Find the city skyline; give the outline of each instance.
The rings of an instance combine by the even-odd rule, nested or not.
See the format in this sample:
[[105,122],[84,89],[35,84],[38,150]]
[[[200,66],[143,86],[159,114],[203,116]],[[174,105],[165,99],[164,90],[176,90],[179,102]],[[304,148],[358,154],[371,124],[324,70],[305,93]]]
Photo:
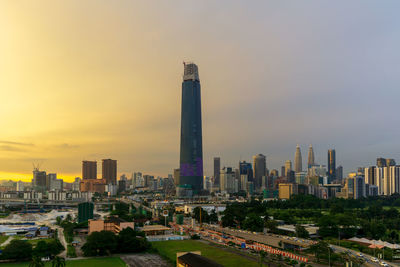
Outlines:
[[[182,60],[194,60],[202,70],[204,174],[211,176],[213,172],[213,157],[221,157],[221,166],[236,166],[240,160],[251,161],[253,155],[260,153],[266,156],[268,169],[279,169],[289,159],[294,163],[293,155],[297,142],[305,152],[308,144],[313,144],[316,163],[327,165],[326,154],[330,147],[337,151],[336,166],[342,165],[346,173],[360,166],[373,166],[377,157],[400,159],[400,147],[396,138],[400,131],[396,124],[396,100],[399,96],[398,55],[400,20],[395,12],[400,3],[388,1],[386,5],[358,1],[321,4],[312,0],[312,9],[305,3],[295,3],[289,11],[283,3],[253,4],[235,2],[228,5],[224,2],[186,3],[176,6],[165,4],[145,3],[110,5],[94,2],[71,1],[62,4],[43,1],[21,5],[9,1],[0,3],[0,24],[9,26],[0,28],[0,87],[2,91],[0,149],[0,179],[22,179],[28,182],[32,177],[32,163],[41,163],[41,168],[69,181],[80,175],[81,160],[118,159],[118,173],[142,172],[165,176],[179,166],[179,124]],[[340,22],[335,14],[341,14]]]

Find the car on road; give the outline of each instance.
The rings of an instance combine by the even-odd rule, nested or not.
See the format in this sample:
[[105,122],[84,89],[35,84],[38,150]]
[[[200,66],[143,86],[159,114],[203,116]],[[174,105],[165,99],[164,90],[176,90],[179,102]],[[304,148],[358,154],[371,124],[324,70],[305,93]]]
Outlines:
[[379,263],[381,266],[388,267],[389,266],[386,262],[382,261]]
[[377,258],[373,257],[371,259],[372,262],[379,262],[379,260]]

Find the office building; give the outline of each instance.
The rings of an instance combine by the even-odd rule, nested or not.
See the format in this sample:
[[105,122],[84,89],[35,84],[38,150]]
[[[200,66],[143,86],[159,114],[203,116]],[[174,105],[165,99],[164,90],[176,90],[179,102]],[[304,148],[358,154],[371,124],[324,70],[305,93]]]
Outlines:
[[47,180],[47,176],[45,171],[39,171],[38,167],[33,170],[33,175],[32,184],[33,188],[37,191],[44,192],[47,188],[47,183],[46,185]]
[[25,186],[24,182],[20,181],[18,181],[16,185],[16,191],[19,192],[23,192],[25,190]]
[[313,165],[308,171],[308,176],[311,177],[325,177],[327,175],[327,171],[325,166],[323,165]]
[[262,177],[265,176],[266,176],[266,156],[265,156],[261,154],[256,154],[258,155],[253,156],[254,176],[254,187],[255,191],[259,192],[261,188],[262,182]]
[[294,171],[297,173],[298,172],[302,172],[302,161],[301,150],[299,145],[296,146],[295,159],[295,167]]
[[60,191],[63,190],[64,183],[62,179],[51,179],[50,181],[50,185],[49,190],[56,190]]
[[178,168],[179,169],[174,169],[174,172],[173,177],[175,186],[179,185],[180,169]]
[[220,180],[220,173],[221,165],[220,158],[218,157],[214,157],[214,170],[213,174],[214,174],[213,178],[214,182],[213,182],[215,186],[219,186]]
[[336,169],[336,179],[337,183],[342,183],[343,177],[343,168],[340,164]]
[[376,162],[376,166],[379,167],[386,167],[386,159],[384,158],[377,158]]
[[81,179],[78,177],[77,176],[72,184],[72,191],[80,191],[80,187]]
[[314,153],[313,148],[311,144],[309,147],[308,154],[308,168],[311,168],[314,164],[315,166]]
[[328,152],[328,183],[336,179],[336,154],[334,149],[329,149]]
[[393,159],[386,159],[386,165],[387,167],[391,166],[395,166],[396,164],[395,160]]
[[249,181],[253,181],[253,171],[251,163],[249,163],[245,161],[240,161],[239,164],[239,175],[237,176],[246,175],[247,175],[248,182]]
[[[202,139],[201,99],[201,94],[198,67],[193,63],[184,64],[184,72],[182,86],[181,126],[180,164],[180,173],[179,186],[177,189],[178,195],[198,194],[202,190],[203,174],[203,162]],[[180,194],[181,188],[183,188],[183,194]]]
[[292,170],[292,162],[290,160],[286,160],[285,165],[285,172],[281,175],[284,176],[288,177],[288,176]]
[[235,172],[229,167],[224,167],[220,172],[220,188],[221,192],[228,193],[233,193],[238,191],[238,180],[237,182]]
[[94,209],[94,204],[91,202],[84,202],[78,204],[78,223],[86,222],[90,219],[93,219]]
[[290,199],[291,195],[296,194],[297,194],[297,184],[291,183],[280,183],[279,186],[279,199]]
[[95,161],[83,161],[82,164],[82,176],[83,180],[90,179],[97,179],[97,162]]
[[354,199],[359,199],[365,197],[366,197],[366,190],[364,177],[358,176],[349,179],[354,179]]
[[48,175],[47,173],[46,180],[46,188],[47,190],[51,190],[50,187],[51,182],[52,180],[56,180],[57,178],[57,174],[55,173],[49,173]]
[[102,162],[102,178],[105,179],[107,184],[117,184],[117,162],[116,160],[108,159],[103,159]]
[[377,185],[376,176],[376,168],[375,166],[371,166],[369,167],[364,169],[364,173],[365,183],[371,185]]

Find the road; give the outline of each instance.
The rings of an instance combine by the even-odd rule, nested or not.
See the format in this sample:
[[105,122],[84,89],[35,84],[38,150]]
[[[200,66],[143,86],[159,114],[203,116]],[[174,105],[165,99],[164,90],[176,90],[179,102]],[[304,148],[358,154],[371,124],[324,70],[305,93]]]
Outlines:
[[[367,254],[360,254],[364,256],[360,257],[359,255],[360,253],[354,250],[349,249],[334,245],[330,245],[330,246],[334,252],[341,253],[345,253],[350,255],[353,257],[357,258],[361,258],[366,261],[365,262],[364,265],[370,267],[376,267],[381,266],[378,262],[374,262],[373,259],[376,258]],[[391,262],[385,261],[389,266],[394,267],[399,267],[399,265]]]
[[66,258],[67,248],[67,243],[65,239],[64,233],[63,232],[63,228],[59,227],[56,227],[58,234],[58,238],[63,246],[64,246],[65,250],[61,252],[59,256],[62,257]]

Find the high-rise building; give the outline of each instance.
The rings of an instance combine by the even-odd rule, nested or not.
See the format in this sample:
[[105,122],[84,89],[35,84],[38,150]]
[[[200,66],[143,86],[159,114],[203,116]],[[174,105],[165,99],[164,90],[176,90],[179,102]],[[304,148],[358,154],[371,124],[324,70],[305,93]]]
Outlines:
[[384,158],[377,158],[376,162],[376,166],[379,167],[386,167],[386,159]]
[[332,181],[336,179],[336,160],[335,149],[329,149],[328,152],[328,182],[329,184],[331,180]]
[[94,204],[90,202],[84,202],[78,204],[78,223],[81,223],[86,222],[91,219],[93,219]]
[[220,184],[220,188],[221,192],[229,193],[233,193],[238,191],[238,181],[235,176],[236,176],[234,171],[229,167],[224,167],[220,172],[220,179],[221,177]]
[[365,171],[364,175],[365,179],[365,184],[373,185],[377,185],[376,176],[375,166],[371,166],[367,168],[366,167],[364,171]]
[[240,161],[239,164],[239,176],[242,175],[247,175],[248,182],[249,181],[253,181],[253,171],[251,163],[249,163],[245,161]]
[[365,182],[364,178],[360,176],[357,176],[353,178],[348,178],[350,179],[354,179],[354,196],[353,194],[354,199],[358,199],[361,198],[366,197],[366,191]]
[[214,185],[217,186],[219,185],[220,181],[220,171],[221,167],[220,158],[218,157],[214,157]]
[[[184,71],[182,87],[181,127],[180,163],[180,171],[179,188],[185,189],[181,192],[187,192],[186,189],[192,190],[192,194],[198,194],[203,187],[202,185],[203,179],[203,162],[202,139],[201,99],[199,74],[197,65],[193,63],[184,64]],[[178,195],[180,192],[178,188]]]
[[395,160],[393,159],[386,159],[386,165],[387,167],[391,166],[395,166],[396,164]]
[[102,162],[102,178],[105,179],[107,184],[112,184],[116,185],[117,183],[117,178],[116,180],[117,174],[117,160],[107,159],[103,159]]
[[179,169],[174,169],[174,178],[173,176],[175,186],[179,185],[180,169],[178,168]]
[[97,179],[97,162],[95,161],[83,161],[82,164],[82,176],[83,180],[90,179]]
[[336,180],[338,183],[342,183],[343,177],[343,168],[340,164],[336,169]]
[[259,191],[261,189],[262,181],[262,177],[266,175],[266,156],[265,156],[261,154],[256,154],[258,155],[253,156],[254,176],[254,187],[255,191]]
[[281,176],[284,177],[285,175],[285,166],[281,166]]
[[38,191],[42,191],[42,192],[46,190],[47,186],[46,181],[47,183],[47,176],[45,171],[39,171],[38,167],[33,170],[33,175],[32,184],[33,188]]
[[296,173],[298,172],[302,172],[302,161],[301,150],[299,145],[296,146],[295,159],[295,169],[294,169]]
[[311,144],[309,147],[308,154],[308,168],[311,168],[314,164],[315,166],[314,153],[313,148]]
[[288,177],[288,176],[292,170],[292,162],[290,160],[286,160],[285,165],[285,170],[284,174],[281,175],[285,176]]
[[57,179],[57,174],[55,173],[49,173],[48,175],[47,173],[46,180],[46,186],[47,190],[51,190],[50,187],[51,187],[51,183],[52,181]]

